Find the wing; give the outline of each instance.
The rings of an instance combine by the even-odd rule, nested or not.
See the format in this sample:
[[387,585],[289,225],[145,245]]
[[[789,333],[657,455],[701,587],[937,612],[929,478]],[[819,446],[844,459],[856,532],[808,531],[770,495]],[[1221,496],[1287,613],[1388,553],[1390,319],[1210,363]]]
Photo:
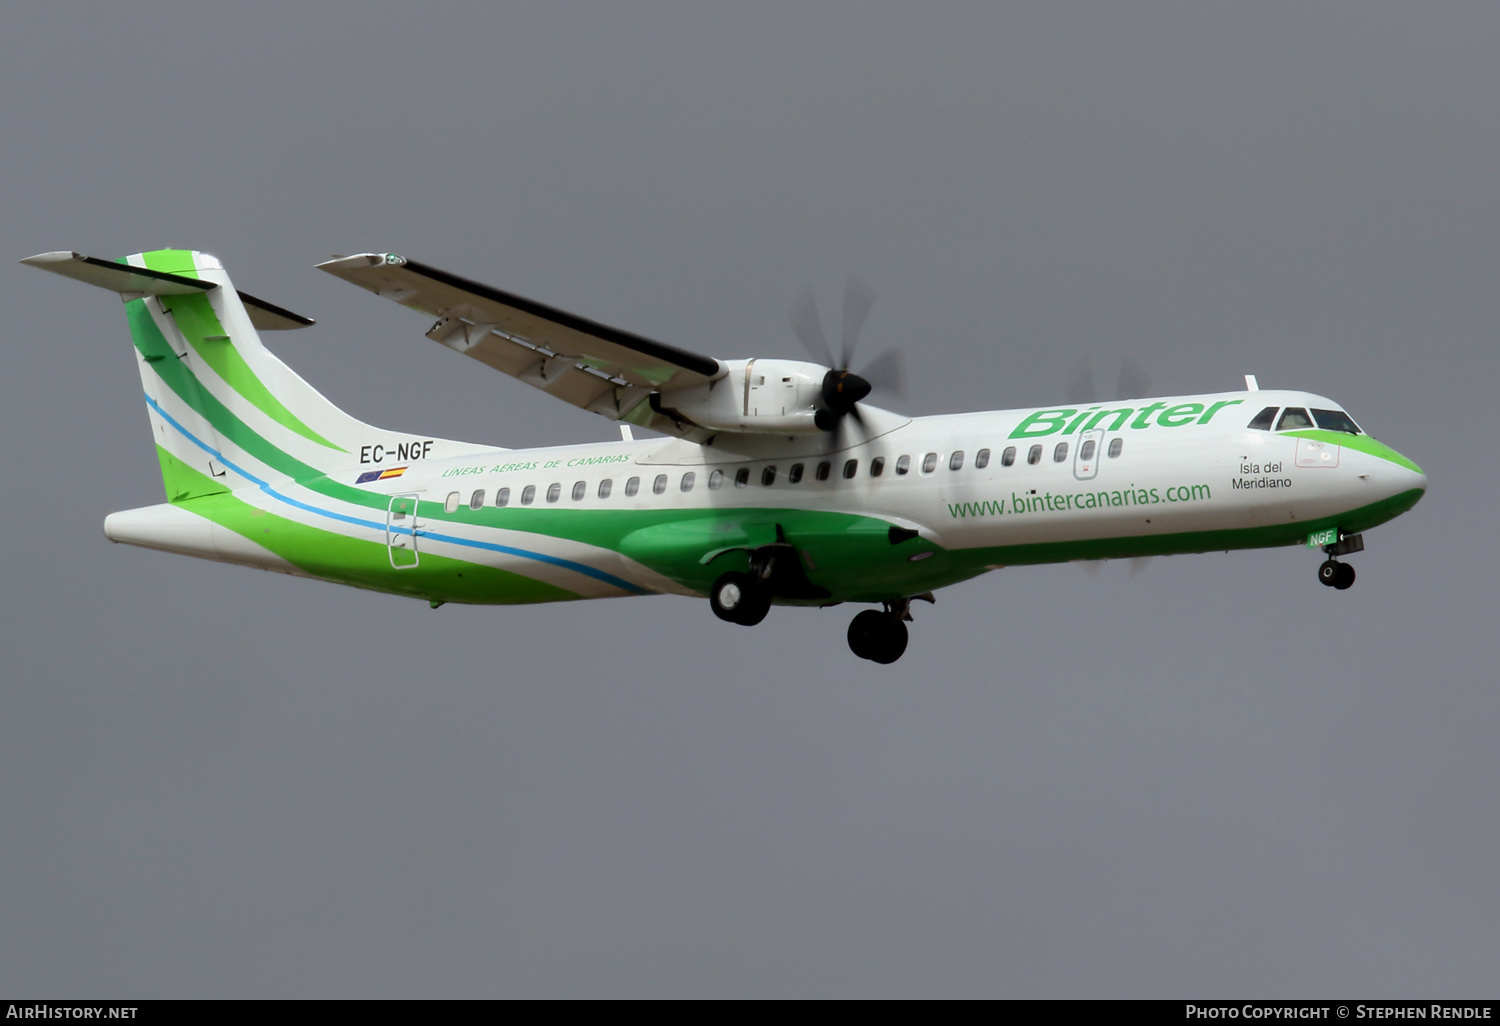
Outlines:
[[319,263],[318,268],[437,319],[426,336],[578,407],[606,416],[676,435],[691,435],[693,429],[653,410],[652,393],[701,385],[724,373],[717,360],[694,354],[487,286],[393,254],[361,254]]

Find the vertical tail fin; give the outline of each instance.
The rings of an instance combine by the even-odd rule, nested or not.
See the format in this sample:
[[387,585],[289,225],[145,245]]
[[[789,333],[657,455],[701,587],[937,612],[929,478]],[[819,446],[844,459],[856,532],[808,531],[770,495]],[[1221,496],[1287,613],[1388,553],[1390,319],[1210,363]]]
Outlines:
[[250,311],[216,258],[206,254],[180,250],[163,250],[128,256],[126,265],[169,276],[211,284],[213,288],[126,295],[126,310],[170,502],[231,487],[228,463],[259,478],[303,478],[353,463],[350,452],[376,430],[342,412],[261,345]]
[[[110,262],[67,252],[43,254],[22,262],[118,292],[124,300],[169,502],[242,487],[246,480],[304,480],[359,466],[363,451],[393,451],[406,436],[372,427],[340,410],[264,347],[255,328],[298,328],[312,321],[236,291],[219,261],[209,254],[184,250],[157,250]],[[457,444],[428,439],[415,458],[433,457]]]

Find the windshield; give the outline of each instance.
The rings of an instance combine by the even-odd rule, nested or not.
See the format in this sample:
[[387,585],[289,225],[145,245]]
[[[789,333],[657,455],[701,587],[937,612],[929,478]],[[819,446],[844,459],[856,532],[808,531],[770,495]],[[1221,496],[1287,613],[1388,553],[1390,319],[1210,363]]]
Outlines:
[[1305,409],[1292,407],[1285,410],[1277,425],[1277,431],[1295,430],[1312,428],[1313,424]]
[[1348,415],[1342,411],[1338,410],[1313,409],[1313,414],[1317,422],[1318,427],[1325,430],[1359,435],[1361,431]]

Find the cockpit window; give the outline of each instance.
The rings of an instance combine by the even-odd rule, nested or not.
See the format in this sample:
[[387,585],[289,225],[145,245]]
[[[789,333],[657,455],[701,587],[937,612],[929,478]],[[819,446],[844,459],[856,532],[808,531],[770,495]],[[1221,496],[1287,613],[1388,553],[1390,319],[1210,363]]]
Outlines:
[[1336,410],[1313,409],[1312,412],[1320,429],[1357,435],[1362,432],[1348,415],[1342,411]]
[[1255,417],[1248,425],[1249,429],[1265,430],[1269,431],[1274,423],[1276,414],[1280,408],[1273,406],[1264,409],[1259,413]]
[[1278,431],[1312,428],[1313,424],[1305,409],[1299,408],[1286,408],[1276,426]]

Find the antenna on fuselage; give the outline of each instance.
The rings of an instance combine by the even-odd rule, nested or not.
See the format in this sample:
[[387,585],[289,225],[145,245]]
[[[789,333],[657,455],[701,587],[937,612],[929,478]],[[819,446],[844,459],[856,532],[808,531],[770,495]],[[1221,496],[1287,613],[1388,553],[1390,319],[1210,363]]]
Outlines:
[[1256,375],[1252,374],[1245,374],[1244,378],[1247,392],[1258,392],[1259,388]]

